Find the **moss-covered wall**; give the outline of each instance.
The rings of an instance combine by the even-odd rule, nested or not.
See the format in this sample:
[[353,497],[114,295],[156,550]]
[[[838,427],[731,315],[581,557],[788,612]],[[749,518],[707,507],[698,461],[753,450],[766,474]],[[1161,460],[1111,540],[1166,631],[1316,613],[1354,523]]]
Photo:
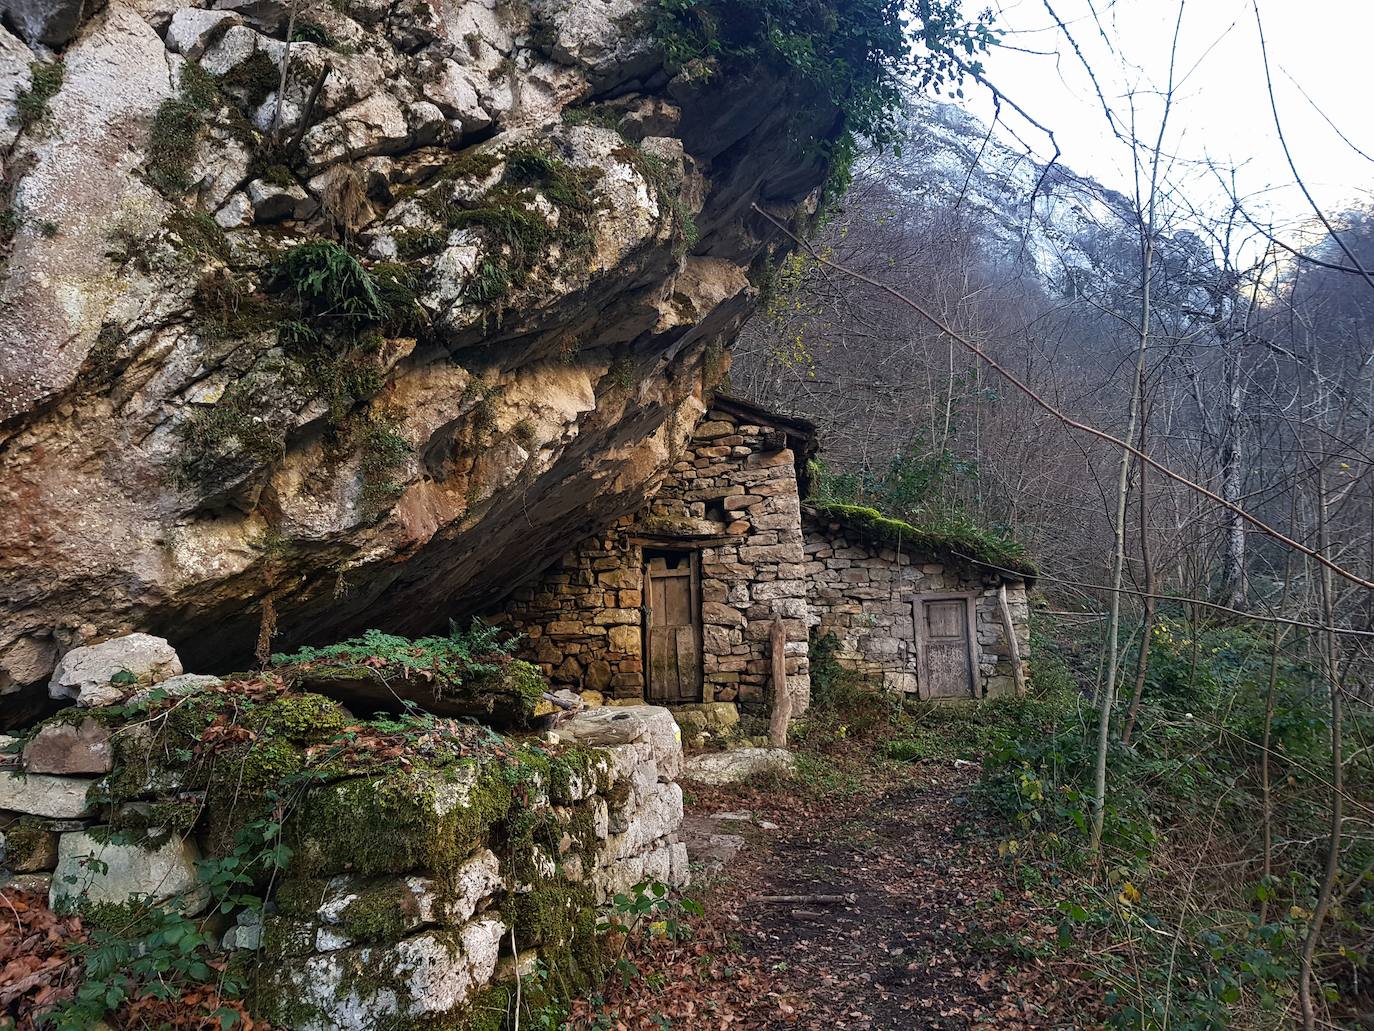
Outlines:
[[974,607],[976,686],[979,698],[1014,693],[1015,677],[997,589],[1004,582],[1021,660],[1029,667],[1029,610],[1024,580],[959,560],[950,552],[870,540],[861,533],[822,516],[809,515],[805,518],[807,598],[811,624],[819,634],[833,634],[838,644],[837,659],[846,666],[881,678],[887,688],[925,698],[920,669],[914,600],[926,594],[971,594]]

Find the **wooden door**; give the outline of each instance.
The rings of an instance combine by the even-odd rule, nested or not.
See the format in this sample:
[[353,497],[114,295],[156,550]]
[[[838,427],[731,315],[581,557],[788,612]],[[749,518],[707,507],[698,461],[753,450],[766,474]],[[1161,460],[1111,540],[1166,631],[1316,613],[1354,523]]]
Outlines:
[[971,598],[963,597],[935,597],[917,599],[914,603],[918,637],[921,647],[921,695],[928,698],[970,698],[975,696],[972,646],[974,637],[971,622]]
[[701,701],[701,637],[694,558],[693,553],[646,553],[646,647],[648,670],[648,701],[661,704],[681,704]]

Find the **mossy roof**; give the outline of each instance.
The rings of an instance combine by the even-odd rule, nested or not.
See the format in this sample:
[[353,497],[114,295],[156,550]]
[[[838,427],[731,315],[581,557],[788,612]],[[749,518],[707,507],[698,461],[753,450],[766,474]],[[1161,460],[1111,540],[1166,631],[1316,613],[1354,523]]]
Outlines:
[[828,521],[873,543],[954,555],[958,558],[1032,583],[1039,570],[1025,555],[1023,546],[1010,538],[969,524],[948,522],[919,527],[910,523],[887,516],[872,508],[835,502],[808,501],[805,510],[819,520]]

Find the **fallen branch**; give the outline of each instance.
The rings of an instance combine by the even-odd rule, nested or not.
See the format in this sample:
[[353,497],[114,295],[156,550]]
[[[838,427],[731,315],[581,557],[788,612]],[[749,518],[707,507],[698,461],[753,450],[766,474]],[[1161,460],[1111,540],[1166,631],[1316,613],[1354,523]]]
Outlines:
[[756,900],[763,903],[774,903],[778,904],[793,903],[839,904],[852,901],[852,896],[831,894],[827,895],[793,895],[767,895],[757,896]]

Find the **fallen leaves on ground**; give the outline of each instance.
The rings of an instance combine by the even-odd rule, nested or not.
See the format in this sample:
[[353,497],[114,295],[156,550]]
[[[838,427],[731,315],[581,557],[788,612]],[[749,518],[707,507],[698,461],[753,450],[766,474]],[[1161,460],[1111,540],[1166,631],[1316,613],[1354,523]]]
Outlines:
[[[969,794],[977,775],[974,766],[927,763],[903,767],[854,767],[848,790],[826,794],[792,781],[753,787],[688,787],[688,812],[701,818],[723,811],[752,817],[728,826],[750,840],[726,874],[703,890],[714,975],[705,982],[686,955],[635,957],[641,975],[597,1004],[579,1003],[577,1027],[643,1028],[858,1029],[991,1029],[1093,1028],[1100,1025],[1101,988],[1078,975],[1071,960],[1049,947],[1058,933],[1031,898],[1012,883],[991,839],[979,834]],[[758,828],[764,822],[780,825],[775,832]]]

